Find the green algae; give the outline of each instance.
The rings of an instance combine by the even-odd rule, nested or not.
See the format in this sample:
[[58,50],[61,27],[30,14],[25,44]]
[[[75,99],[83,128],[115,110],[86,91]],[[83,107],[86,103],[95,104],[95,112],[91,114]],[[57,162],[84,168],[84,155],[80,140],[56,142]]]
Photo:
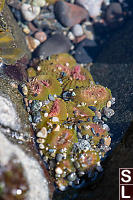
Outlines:
[[100,85],[92,85],[92,86],[85,88],[79,88],[74,91],[76,95],[73,98],[74,102],[78,103],[82,102],[86,103],[87,106],[94,106],[99,109],[101,109],[106,106],[106,103],[112,98],[111,93],[111,91],[107,88],[104,87]]
[[29,52],[25,43],[24,37],[18,25],[14,19],[11,12],[5,2],[1,0],[0,3],[0,14],[1,12],[0,21],[0,57],[3,63],[4,62],[6,64],[14,64],[23,57],[25,56],[23,55],[27,55],[27,57],[30,57],[30,52]]
[[3,9],[5,4],[5,0],[0,0],[0,13]]

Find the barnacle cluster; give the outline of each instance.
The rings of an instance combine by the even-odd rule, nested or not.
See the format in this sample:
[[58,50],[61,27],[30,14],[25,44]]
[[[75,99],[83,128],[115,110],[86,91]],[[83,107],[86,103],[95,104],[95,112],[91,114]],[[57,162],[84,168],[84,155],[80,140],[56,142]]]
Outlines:
[[57,186],[62,191],[66,189],[66,187],[75,184],[79,184],[81,176],[91,171],[92,172],[100,167],[100,161],[110,149],[111,138],[109,133],[109,129],[108,125],[104,123],[104,120],[111,117],[115,112],[110,107],[114,102],[114,98],[112,98],[111,92],[109,89],[95,83],[89,71],[77,64],[73,57],[68,54],[53,55],[49,60],[42,61],[34,68],[30,67],[28,70],[28,75],[29,79],[28,83],[22,85],[22,90],[26,104],[27,111],[29,112],[29,119],[31,122],[35,131],[37,144],[41,155],[44,160],[48,165],[50,173],[54,179]]

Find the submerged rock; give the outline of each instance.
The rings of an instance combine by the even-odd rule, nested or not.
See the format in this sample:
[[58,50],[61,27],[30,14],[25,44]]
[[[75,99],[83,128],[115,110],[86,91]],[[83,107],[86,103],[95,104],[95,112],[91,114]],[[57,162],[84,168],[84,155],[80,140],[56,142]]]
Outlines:
[[58,33],[60,34],[56,34],[52,36],[38,47],[35,52],[35,56],[41,57],[41,58],[45,59],[46,57],[60,53],[64,53],[69,51],[71,46],[71,44],[68,38],[62,34]]
[[72,4],[65,2],[61,1],[57,1],[55,4],[54,9],[55,16],[58,21],[64,26],[71,27],[76,24],[80,23],[84,20],[87,19],[88,15],[87,10],[83,8],[74,4]]

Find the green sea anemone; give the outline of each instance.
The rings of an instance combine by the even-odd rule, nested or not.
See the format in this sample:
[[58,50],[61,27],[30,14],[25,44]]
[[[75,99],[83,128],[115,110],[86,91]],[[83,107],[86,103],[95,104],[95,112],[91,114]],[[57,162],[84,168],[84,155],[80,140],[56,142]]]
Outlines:
[[76,91],[74,91],[76,95],[73,98],[74,102],[79,103],[83,102],[86,103],[87,106],[94,106],[99,109],[102,109],[105,105],[106,107],[106,103],[112,98],[111,93],[111,91],[107,88],[103,87],[105,86],[97,85],[91,85],[90,87],[84,88],[79,88],[74,90]]
[[27,85],[29,90],[28,95],[28,99],[37,100],[44,100],[48,99],[48,95],[50,94],[53,95],[60,95],[62,91],[61,86],[60,88],[60,84],[54,77],[46,75],[40,75],[36,77],[29,81],[29,83]]

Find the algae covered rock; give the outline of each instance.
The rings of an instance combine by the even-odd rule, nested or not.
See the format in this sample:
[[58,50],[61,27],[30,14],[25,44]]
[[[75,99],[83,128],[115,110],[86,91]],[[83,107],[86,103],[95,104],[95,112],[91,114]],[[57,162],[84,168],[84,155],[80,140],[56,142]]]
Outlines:
[[27,57],[30,57],[30,55],[29,51],[28,51],[25,43],[23,34],[20,29],[18,25],[13,17],[11,12],[5,2],[5,5],[3,0],[2,2],[1,0],[0,11],[0,54],[1,62],[8,64],[12,64],[16,63],[16,61],[20,59],[25,55],[27,55]]
[[105,115],[109,116],[112,98],[111,91],[103,86],[95,83],[89,71],[88,71],[81,66],[77,64],[73,57],[68,54],[65,53],[52,56],[46,60],[42,61],[33,67],[31,65],[27,72],[29,77],[28,82],[23,85],[22,90],[24,97],[28,99],[27,102],[26,108],[29,114],[30,119],[36,135],[37,146],[42,157],[48,166],[49,171],[55,182],[59,190],[64,191],[68,186],[72,186],[81,182],[81,177],[85,174],[90,172],[94,173],[98,166],[100,166],[100,161],[105,158],[107,152],[110,150],[111,138],[108,125],[104,121]]

